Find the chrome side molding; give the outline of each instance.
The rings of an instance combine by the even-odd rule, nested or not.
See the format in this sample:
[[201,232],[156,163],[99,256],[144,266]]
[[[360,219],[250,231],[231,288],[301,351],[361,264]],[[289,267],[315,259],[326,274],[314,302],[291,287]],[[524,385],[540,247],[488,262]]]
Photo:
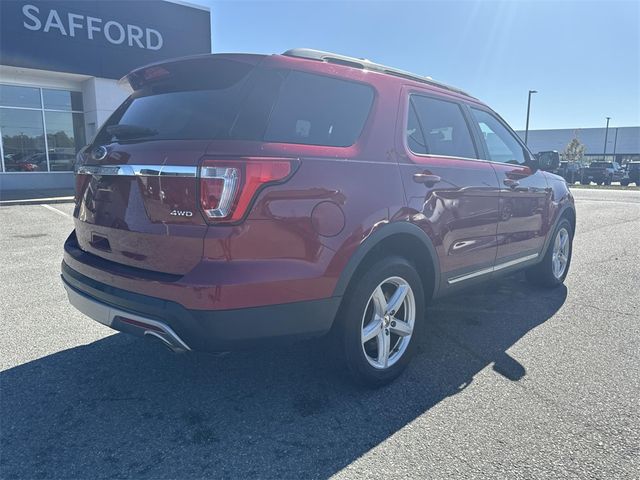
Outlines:
[[76,174],[81,174],[97,176],[139,176],[150,177],[161,176],[184,177],[197,177],[197,167],[193,166],[159,165],[82,165],[76,168]]
[[521,257],[499,264],[479,270],[466,274],[450,278],[447,281],[448,284],[455,284],[460,282],[505,269],[536,258],[540,255],[538,253],[534,253]]

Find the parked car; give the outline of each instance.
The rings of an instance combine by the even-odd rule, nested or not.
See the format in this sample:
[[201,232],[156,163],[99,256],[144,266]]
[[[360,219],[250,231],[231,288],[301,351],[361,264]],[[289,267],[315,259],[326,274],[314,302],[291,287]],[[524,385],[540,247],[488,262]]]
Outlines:
[[615,162],[607,162],[597,161],[591,163],[588,168],[584,168],[581,183],[582,185],[587,185],[593,182],[599,185],[609,185],[614,182],[618,182],[622,180],[624,173],[619,164]]
[[[47,160],[46,153],[37,153],[12,161],[7,168],[7,171],[29,172],[32,171],[48,171]],[[74,154],[65,152],[49,152],[49,171],[72,171],[76,157]]]
[[626,186],[632,183],[636,183],[636,186],[640,186],[640,162],[634,161],[635,162],[630,162],[626,164],[625,172],[624,176],[621,180],[621,185]]
[[14,172],[25,171],[24,168],[25,159],[33,154],[29,155],[24,152],[17,152],[5,154],[4,159],[5,172]]
[[178,59],[137,69],[126,77],[133,90],[80,155],[76,179],[75,229],[65,243],[62,277],[71,303],[88,316],[114,329],[160,341],[173,350],[225,351],[269,342],[331,334],[356,380],[372,385],[386,384],[402,372],[415,350],[419,332],[427,320],[425,306],[430,300],[495,277],[523,270],[533,283],[553,288],[563,283],[570,266],[576,217],[572,196],[563,178],[543,170],[558,168],[557,154],[532,155],[511,128],[491,108],[464,92],[423,77],[359,59],[298,48],[280,55],[216,54]]
[[557,173],[565,179],[569,184],[573,184],[579,181],[582,177],[583,173],[583,169],[580,163],[574,162],[562,161],[559,168]]

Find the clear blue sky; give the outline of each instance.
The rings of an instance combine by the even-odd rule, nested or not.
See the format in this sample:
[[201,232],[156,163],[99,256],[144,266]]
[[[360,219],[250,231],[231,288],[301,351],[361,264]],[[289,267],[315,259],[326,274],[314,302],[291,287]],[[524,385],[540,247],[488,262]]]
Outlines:
[[528,89],[540,91],[532,99],[530,129],[604,127],[606,115],[612,117],[611,126],[640,126],[640,0],[612,1],[421,1],[409,2],[375,1],[340,2],[302,1],[295,2],[191,0],[210,7],[212,16],[212,47],[214,52],[241,52],[280,53],[292,47],[308,47],[362,57],[424,75],[462,88],[484,101],[497,111],[516,129],[524,129]]

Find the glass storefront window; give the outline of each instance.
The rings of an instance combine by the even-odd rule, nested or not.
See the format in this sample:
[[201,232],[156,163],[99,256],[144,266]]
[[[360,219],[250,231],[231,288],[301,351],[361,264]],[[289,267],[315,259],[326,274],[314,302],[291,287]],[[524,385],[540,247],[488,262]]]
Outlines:
[[77,151],[84,146],[84,123],[82,118],[82,114],[66,112],[55,112],[45,111],[45,119],[47,134],[47,140],[49,152],[49,165],[51,171],[66,171],[73,170],[74,163]]
[[45,109],[76,111],[83,111],[82,96],[81,92],[74,92],[61,90],[43,89],[43,100]]
[[0,85],[0,106],[32,108],[41,108],[40,88],[27,87],[8,85]]
[[47,171],[47,166],[42,115],[41,111],[5,108],[0,108],[0,130],[2,134],[2,138],[4,161],[4,171],[12,172]]
[[82,96],[81,92],[9,85],[0,85],[0,131],[2,159],[0,163],[0,172],[69,171],[73,170],[76,154],[85,144],[85,134]]

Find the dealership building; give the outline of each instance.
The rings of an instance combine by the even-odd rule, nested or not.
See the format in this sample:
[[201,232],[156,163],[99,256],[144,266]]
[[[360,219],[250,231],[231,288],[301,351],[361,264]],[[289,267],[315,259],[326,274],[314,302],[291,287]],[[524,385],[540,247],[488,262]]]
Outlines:
[[60,190],[73,188],[73,168],[76,152],[92,138],[98,128],[128,95],[127,86],[118,83],[119,79],[134,68],[169,58],[211,52],[210,12],[208,8],[177,1],[128,1],[74,0],[20,1],[0,1],[0,193],[34,190]]
[[[538,130],[529,130],[527,143],[532,152],[555,150],[562,153],[573,138],[577,138],[585,147],[585,155],[584,162],[597,161],[606,157],[606,161],[615,161],[622,165],[632,161],[640,161],[640,127],[609,127],[608,131],[604,128],[562,129]],[[518,131],[519,136],[524,140],[525,136],[525,131]],[[606,142],[606,156],[605,153],[605,140]]]

